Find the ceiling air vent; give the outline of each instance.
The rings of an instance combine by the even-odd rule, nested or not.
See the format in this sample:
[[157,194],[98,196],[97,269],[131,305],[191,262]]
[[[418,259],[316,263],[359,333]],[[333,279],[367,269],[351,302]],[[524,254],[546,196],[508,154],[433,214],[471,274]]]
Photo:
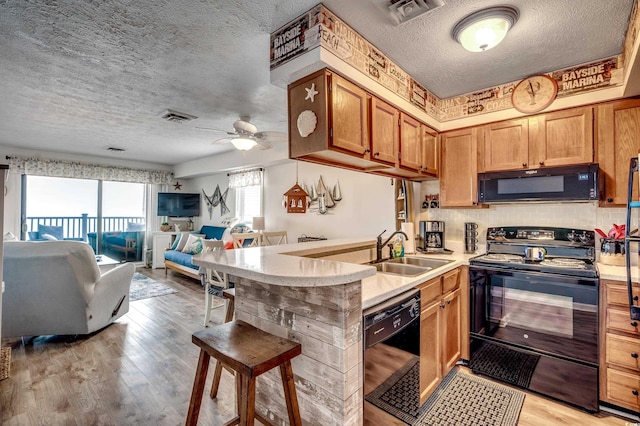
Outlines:
[[126,149],[115,147],[108,147],[107,150],[113,152],[124,152],[125,150]]
[[181,123],[185,122],[190,121],[198,117],[184,113],[169,109],[167,109],[161,114],[161,118],[171,122]]
[[442,6],[445,4],[444,0],[390,0],[388,6],[387,6],[391,13],[391,15],[397,25],[404,23],[415,18]]

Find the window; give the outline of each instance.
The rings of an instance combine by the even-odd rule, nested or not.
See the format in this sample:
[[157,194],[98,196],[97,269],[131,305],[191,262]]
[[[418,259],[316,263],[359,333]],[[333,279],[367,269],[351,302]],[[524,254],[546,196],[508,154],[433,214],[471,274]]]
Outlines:
[[238,218],[238,223],[242,223],[251,225],[254,216],[262,216],[262,184],[258,185],[255,185],[236,188],[235,211]]

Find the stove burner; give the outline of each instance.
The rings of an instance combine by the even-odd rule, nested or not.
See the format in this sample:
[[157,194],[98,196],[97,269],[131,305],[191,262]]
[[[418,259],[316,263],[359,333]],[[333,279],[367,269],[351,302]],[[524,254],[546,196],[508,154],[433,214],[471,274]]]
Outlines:
[[557,267],[561,267],[573,269],[586,269],[586,263],[582,260],[578,259],[566,258],[547,258],[540,264],[543,266]]
[[480,258],[481,260],[499,262],[515,262],[517,263],[522,262],[522,256],[507,254],[494,253],[490,253],[485,255]]

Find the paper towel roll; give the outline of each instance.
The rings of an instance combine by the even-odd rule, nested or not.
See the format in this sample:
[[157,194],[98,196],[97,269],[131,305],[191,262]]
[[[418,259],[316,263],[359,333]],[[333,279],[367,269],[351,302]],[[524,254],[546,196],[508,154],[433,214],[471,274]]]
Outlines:
[[401,230],[408,236],[408,240],[404,244],[404,248],[405,254],[413,254],[416,252],[415,247],[415,235],[414,224],[411,222],[402,222],[401,225]]

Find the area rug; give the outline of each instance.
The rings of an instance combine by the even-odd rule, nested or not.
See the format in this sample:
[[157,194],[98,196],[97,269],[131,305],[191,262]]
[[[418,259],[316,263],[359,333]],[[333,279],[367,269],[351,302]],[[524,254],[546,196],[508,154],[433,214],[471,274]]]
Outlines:
[[473,375],[462,372],[455,368],[445,377],[422,407],[418,408],[419,382],[419,363],[413,360],[364,398],[368,401],[412,426],[439,426],[443,425],[472,426],[491,425],[516,426],[524,399],[525,393]]
[[162,283],[156,281],[140,273],[135,272],[131,282],[129,301],[134,301],[159,296],[160,296],[178,292],[170,287]]
[[0,349],[0,380],[6,379],[10,377],[11,351],[11,347],[4,347]]
[[473,372],[495,378],[510,384],[524,388],[528,387],[540,357],[539,355],[529,354],[518,351],[512,350],[504,346],[487,342],[483,342],[481,347],[472,355],[469,365]]
[[450,425],[463,426],[478,426],[485,425],[516,426],[525,397],[525,393],[491,381],[462,372],[458,368],[454,368],[443,380],[421,409],[422,413],[415,425],[422,426]]
[[419,398],[419,358],[415,357],[406,363],[402,368],[398,370],[373,391],[365,396],[365,400],[409,424],[414,424],[417,420],[420,413]]

